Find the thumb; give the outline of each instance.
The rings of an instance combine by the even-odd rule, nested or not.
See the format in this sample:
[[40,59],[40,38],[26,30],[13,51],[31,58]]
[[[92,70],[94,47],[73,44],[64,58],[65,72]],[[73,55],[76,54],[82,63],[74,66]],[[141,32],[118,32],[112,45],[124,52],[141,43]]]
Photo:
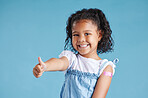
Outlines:
[[41,58],[42,57],[38,57],[38,60],[40,65],[44,64],[44,63]]
[[41,57],[38,57],[38,59],[39,63],[44,70],[46,69],[46,64],[42,61]]

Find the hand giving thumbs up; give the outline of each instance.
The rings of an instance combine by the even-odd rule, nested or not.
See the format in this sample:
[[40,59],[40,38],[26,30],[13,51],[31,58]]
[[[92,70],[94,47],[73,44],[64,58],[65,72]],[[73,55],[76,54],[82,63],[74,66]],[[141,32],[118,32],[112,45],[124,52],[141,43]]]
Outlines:
[[33,69],[33,73],[36,78],[39,78],[41,75],[42,77],[42,75],[46,68],[46,64],[44,63],[40,57],[38,57],[39,64],[36,65]]

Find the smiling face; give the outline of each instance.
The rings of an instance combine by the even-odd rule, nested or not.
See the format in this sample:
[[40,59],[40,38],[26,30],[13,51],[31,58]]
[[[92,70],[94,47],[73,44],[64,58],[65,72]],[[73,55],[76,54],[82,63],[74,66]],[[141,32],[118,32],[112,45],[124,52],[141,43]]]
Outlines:
[[72,29],[72,44],[75,50],[77,50],[79,53],[81,55],[88,58],[92,58],[93,56],[93,58],[97,56],[97,49],[98,43],[101,39],[101,37],[102,37],[100,32],[98,30],[96,25],[90,20],[82,19],[84,20],[82,20],[75,22],[74,23]]

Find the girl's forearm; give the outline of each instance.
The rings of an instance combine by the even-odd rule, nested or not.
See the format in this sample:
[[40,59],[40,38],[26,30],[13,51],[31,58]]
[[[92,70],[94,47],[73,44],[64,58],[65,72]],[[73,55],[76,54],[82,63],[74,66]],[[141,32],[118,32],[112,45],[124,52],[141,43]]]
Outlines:
[[46,66],[45,71],[63,71],[67,69],[68,65],[66,61],[64,61],[68,59],[66,58],[65,57],[61,59],[57,58],[52,58],[48,60],[45,62],[44,62]]

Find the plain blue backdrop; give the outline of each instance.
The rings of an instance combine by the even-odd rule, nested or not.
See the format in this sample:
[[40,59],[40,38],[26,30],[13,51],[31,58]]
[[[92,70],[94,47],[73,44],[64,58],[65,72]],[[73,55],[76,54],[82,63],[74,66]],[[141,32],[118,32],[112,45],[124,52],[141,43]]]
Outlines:
[[64,45],[64,41],[66,37],[65,29],[67,20],[70,15],[80,9],[85,8],[98,8],[102,10],[105,14],[110,23],[113,33],[112,35],[115,42],[114,52],[100,55],[102,59],[106,58],[112,60],[117,57],[121,61],[117,64],[116,71],[114,76],[108,93],[106,98],[146,98],[148,95],[147,91],[148,85],[148,77],[147,73],[148,67],[147,63],[148,49],[148,10],[148,0],[0,0],[0,98],[59,98],[60,91],[64,80],[64,72],[48,72],[44,73],[42,77],[38,78],[38,79],[34,77],[32,72],[33,68],[38,62],[38,56],[42,56],[43,62],[53,57],[57,58],[59,54],[63,51]]

